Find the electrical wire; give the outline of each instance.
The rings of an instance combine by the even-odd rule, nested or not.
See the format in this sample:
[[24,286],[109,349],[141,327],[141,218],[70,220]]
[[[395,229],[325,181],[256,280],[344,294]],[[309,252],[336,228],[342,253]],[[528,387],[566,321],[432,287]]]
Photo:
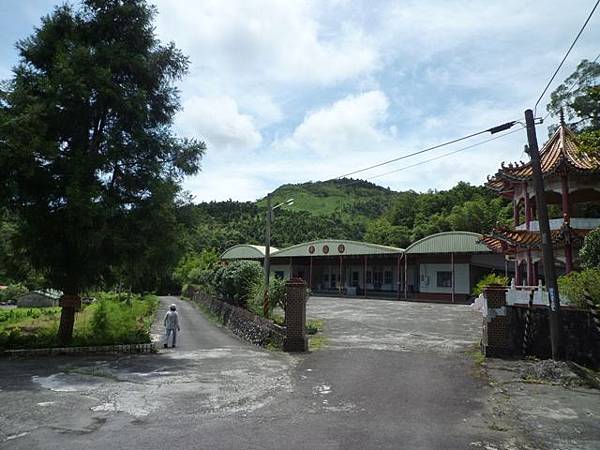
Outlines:
[[581,35],[585,29],[587,25],[594,13],[596,9],[600,3],[600,0],[597,0],[594,6],[588,16],[582,27],[564,56],[562,60],[546,85],[540,96],[536,102],[534,108],[534,117],[538,105],[547,91],[556,76],[578,40]]
[[[574,79],[570,87],[567,91],[565,95],[571,93],[576,84],[575,80]],[[552,112],[550,111],[549,110],[542,120],[542,122],[543,122],[550,116]],[[594,63],[598,61],[599,58],[600,60],[600,53],[599,53],[592,62]]]
[[[493,127],[458,138],[435,145],[412,153],[388,160],[382,162],[335,177],[334,179],[340,179],[348,177],[348,176],[363,172],[379,167],[395,162],[415,156],[446,146],[474,137],[481,134],[490,132],[499,127]],[[519,120],[512,120],[502,125],[512,125]]]
[[520,131],[525,127],[521,126],[520,128],[515,129],[503,134],[478,142],[432,158],[418,162],[414,164],[369,177],[362,179],[358,180],[354,180],[350,183],[344,184],[345,187],[365,181],[385,176],[410,169],[445,157],[453,155],[458,153],[487,143],[504,137]]

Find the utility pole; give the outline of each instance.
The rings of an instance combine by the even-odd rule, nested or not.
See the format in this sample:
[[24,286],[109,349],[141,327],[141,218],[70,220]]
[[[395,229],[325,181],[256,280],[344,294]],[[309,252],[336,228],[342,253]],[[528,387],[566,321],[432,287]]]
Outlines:
[[525,110],[525,119],[527,131],[528,143],[528,153],[531,159],[538,217],[540,234],[541,234],[544,271],[549,299],[549,319],[552,353],[552,358],[557,361],[560,357],[560,302],[554,260],[554,256],[546,201],[545,200],[544,184],[535,127],[535,123],[532,109]]
[[265,242],[264,271],[265,286],[264,287],[263,312],[264,317],[268,319],[270,310],[269,299],[270,266],[270,250],[271,232],[272,210],[272,198],[270,192],[267,196],[267,208],[266,223]]

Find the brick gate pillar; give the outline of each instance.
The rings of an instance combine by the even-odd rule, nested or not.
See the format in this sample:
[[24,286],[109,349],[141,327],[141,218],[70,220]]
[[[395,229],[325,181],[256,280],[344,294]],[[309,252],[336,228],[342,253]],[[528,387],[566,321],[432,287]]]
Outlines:
[[293,278],[286,283],[286,293],[287,297],[285,315],[286,334],[283,344],[283,350],[289,352],[306,352],[308,349],[308,342],[305,334],[306,312],[307,286],[303,279]]
[[485,356],[496,357],[502,357],[509,356],[512,351],[510,342],[509,325],[507,314],[506,301],[506,287],[495,285],[491,285],[484,289],[484,294],[487,304],[487,316],[483,318],[482,352]]

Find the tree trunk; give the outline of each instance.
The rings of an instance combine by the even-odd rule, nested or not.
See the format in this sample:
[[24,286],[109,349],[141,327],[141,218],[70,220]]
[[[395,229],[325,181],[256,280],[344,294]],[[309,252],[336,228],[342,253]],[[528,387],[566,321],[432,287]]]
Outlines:
[[65,345],[70,343],[72,339],[73,335],[74,322],[75,318],[75,306],[63,306],[61,312],[60,323],[58,331],[58,340],[60,345]]
[[58,340],[60,345],[67,345],[72,341],[75,316],[75,312],[81,307],[81,300],[78,294],[64,294],[61,298],[59,303],[62,308],[58,333]]

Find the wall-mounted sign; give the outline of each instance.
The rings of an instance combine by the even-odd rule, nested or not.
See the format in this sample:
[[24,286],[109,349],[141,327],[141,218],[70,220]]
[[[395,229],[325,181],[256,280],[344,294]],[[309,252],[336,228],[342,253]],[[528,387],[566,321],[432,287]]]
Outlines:
[[343,244],[339,244],[338,247],[338,251],[340,254],[345,252],[345,245]]
[[308,249],[309,253],[311,254],[315,253],[315,249],[316,250],[314,245],[310,245]]
[[328,245],[324,245],[322,249],[322,250],[324,254],[328,254],[329,253],[329,249]]

